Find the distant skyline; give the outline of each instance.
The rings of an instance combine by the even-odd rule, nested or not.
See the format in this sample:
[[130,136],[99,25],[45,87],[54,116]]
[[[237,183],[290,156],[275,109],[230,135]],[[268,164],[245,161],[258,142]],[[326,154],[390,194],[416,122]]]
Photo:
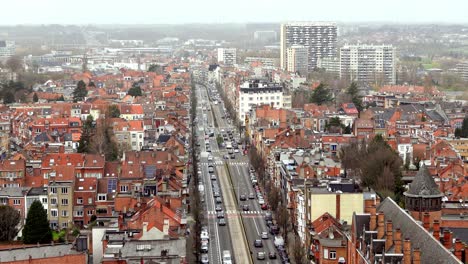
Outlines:
[[324,1],[310,0],[234,0],[230,1],[220,0],[181,0],[177,1],[157,0],[135,0],[129,1],[113,0],[2,0],[2,14],[0,18],[0,25],[35,24],[173,24],[196,23],[245,23],[268,22],[305,21],[369,22],[412,23],[459,23],[468,24],[468,0],[447,0],[443,1],[429,0],[397,0],[387,1],[365,0],[328,0]]

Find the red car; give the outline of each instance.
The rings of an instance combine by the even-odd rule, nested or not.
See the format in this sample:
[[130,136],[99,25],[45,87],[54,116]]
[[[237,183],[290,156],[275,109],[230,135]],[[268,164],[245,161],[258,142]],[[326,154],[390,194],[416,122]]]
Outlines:
[[261,207],[262,210],[267,210],[268,208],[268,206],[265,202]]

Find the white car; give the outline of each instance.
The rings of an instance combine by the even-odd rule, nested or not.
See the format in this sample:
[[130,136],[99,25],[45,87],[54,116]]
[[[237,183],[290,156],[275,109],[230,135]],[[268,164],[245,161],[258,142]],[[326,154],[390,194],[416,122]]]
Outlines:
[[208,156],[208,161],[213,161],[213,156],[211,155]]
[[239,153],[239,149],[235,148],[234,151],[234,153]]
[[208,231],[202,231],[200,235],[200,237],[202,241],[205,240],[209,240],[209,235]]
[[260,199],[258,200],[260,205],[263,205],[265,203],[264,199]]

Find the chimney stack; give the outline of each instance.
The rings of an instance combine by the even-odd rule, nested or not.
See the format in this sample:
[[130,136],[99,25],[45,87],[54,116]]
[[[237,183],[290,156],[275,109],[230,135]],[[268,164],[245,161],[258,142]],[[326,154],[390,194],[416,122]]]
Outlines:
[[371,206],[370,208],[369,206],[370,220],[370,231],[372,231],[376,230],[376,208],[375,206]]
[[378,219],[377,226],[377,239],[382,239],[384,236],[385,231],[384,228],[385,223],[384,219],[384,213],[381,211],[380,211],[377,217]]
[[167,219],[164,219],[163,226],[163,231],[164,235],[169,235],[169,219],[165,218]]
[[427,212],[425,212],[423,216],[423,226],[428,232],[430,228],[430,214]]
[[406,237],[403,243],[403,263],[406,264],[411,264],[411,241],[407,238]]
[[440,241],[440,224],[439,220],[434,220],[433,225],[433,234],[434,238],[438,241]]
[[415,248],[413,252],[413,264],[421,264],[421,252],[419,248]]
[[386,224],[386,238],[385,247],[385,251],[387,251],[392,247],[393,243],[393,225],[391,220],[388,220]]
[[458,237],[455,241],[455,246],[454,253],[456,257],[460,260],[462,260],[462,255],[463,247],[462,242]]
[[451,249],[452,247],[452,242],[453,244],[452,234],[449,230],[445,229],[443,233],[444,246],[448,249]]
[[395,249],[395,253],[400,254],[402,253],[402,243],[401,232],[400,228],[397,228],[395,231],[394,239]]

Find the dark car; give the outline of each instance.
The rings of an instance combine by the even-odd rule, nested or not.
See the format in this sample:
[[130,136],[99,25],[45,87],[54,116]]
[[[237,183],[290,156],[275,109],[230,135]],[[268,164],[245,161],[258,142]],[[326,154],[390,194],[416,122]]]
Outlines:
[[222,212],[218,212],[217,214],[217,218],[219,218],[217,219],[224,218],[224,212],[220,211]]
[[254,242],[254,247],[259,248],[263,247],[263,245],[262,240],[258,239],[257,238]]
[[269,258],[270,259],[277,259],[277,256],[275,252],[269,252],[269,256],[268,254]]
[[231,154],[230,157],[231,159],[235,159],[235,155],[233,154]]
[[261,206],[262,211],[263,210],[267,210],[268,209],[268,205],[266,203],[262,205]]
[[277,225],[274,225],[270,226],[270,233],[273,235],[275,235],[279,233],[279,227]]
[[246,201],[246,196],[244,195],[240,195],[240,200],[242,201]]
[[243,211],[249,211],[249,205],[245,204],[244,204],[242,208],[243,208]]

